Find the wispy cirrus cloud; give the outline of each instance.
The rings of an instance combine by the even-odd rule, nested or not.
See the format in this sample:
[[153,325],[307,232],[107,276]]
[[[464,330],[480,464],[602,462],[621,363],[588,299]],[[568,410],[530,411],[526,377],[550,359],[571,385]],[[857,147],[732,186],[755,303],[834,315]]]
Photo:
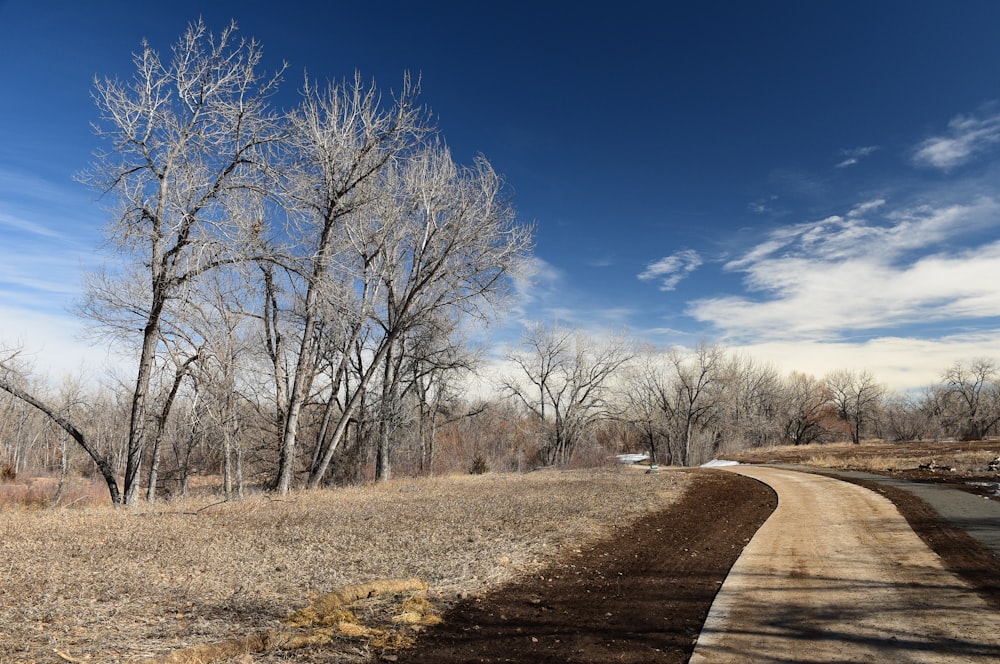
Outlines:
[[620,330],[627,326],[628,321],[636,312],[632,307],[612,306],[595,298],[575,285],[566,272],[538,256],[531,256],[519,278],[514,281],[515,292],[511,308],[516,327],[538,322],[547,323],[555,321],[597,334],[610,330]]
[[658,281],[660,291],[672,291],[686,277],[703,264],[702,258],[695,250],[685,249],[648,264],[638,276],[641,281]]
[[780,198],[776,195],[771,195],[755,200],[748,204],[748,210],[757,214],[764,214],[774,212],[773,206],[774,202]]
[[746,294],[704,298],[691,302],[687,313],[722,330],[728,338],[745,340],[804,339],[838,340],[863,331],[934,322],[1000,317],[1000,295],[991,276],[1000,273],[1000,238],[975,247],[963,246],[962,237],[988,227],[1000,213],[1000,202],[988,197],[966,204],[889,209],[884,199],[866,201],[843,214],[779,229],[724,266],[729,271],[742,272]]
[[834,166],[837,168],[846,168],[858,164],[863,158],[868,156],[878,150],[880,146],[864,146],[856,148],[841,150],[842,160]]
[[1000,142],[1000,112],[991,109],[990,113],[979,116],[971,115],[963,115],[953,118],[948,125],[948,130],[944,135],[931,137],[919,144],[913,154],[913,160],[917,165],[933,167],[946,171],[970,161],[973,157]]

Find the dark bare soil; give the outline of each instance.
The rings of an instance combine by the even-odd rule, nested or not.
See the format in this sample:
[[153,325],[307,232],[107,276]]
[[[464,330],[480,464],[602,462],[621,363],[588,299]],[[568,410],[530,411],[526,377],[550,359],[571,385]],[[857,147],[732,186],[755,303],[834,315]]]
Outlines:
[[421,637],[414,649],[387,656],[394,661],[444,664],[461,662],[686,662],[720,585],[747,542],[776,507],[776,497],[768,486],[728,472],[703,470],[679,503],[647,516],[631,527],[621,529],[612,540],[600,542],[567,555],[542,573],[496,590],[488,596],[461,601],[444,616],[444,623]]
[[[382,660],[421,663],[494,662],[687,662],[719,586],[747,542],[776,506],[776,497],[768,487],[748,478],[720,471],[702,470],[681,501],[618,532],[614,538],[574,552],[539,574],[496,590],[488,596],[461,601],[445,614],[443,624],[422,635],[413,649],[383,654]],[[892,500],[920,537],[943,559],[947,567],[970,583],[993,606],[1000,610],[1000,558],[960,530],[945,523],[929,505],[907,491],[874,485],[869,486]]]

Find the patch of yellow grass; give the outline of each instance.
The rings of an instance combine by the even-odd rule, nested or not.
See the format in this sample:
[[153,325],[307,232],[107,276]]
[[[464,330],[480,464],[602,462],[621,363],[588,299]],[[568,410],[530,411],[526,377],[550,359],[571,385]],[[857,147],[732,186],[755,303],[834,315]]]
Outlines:
[[[412,635],[362,624],[348,608],[360,600],[384,595],[426,591],[427,584],[417,579],[386,579],[347,586],[316,598],[308,607],[294,613],[285,620],[286,627],[264,633],[229,639],[216,643],[202,644],[180,649],[156,660],[156,664],[207,664],[241,655],[248,655],[277,650],[294,650],[331,644],[338,636],[369,640],[376,648],[403,647],[413,641]],[[440,622],[431,604],[420,596],[411,596],[400,605],[401,613],[393,617],[393,621],[415,629]]]
[[386,594],[393,594],[426,590],[429,586],[419,579],[411,578],[409,579],[387,579],[346,586],[333,592],[322,595],[313,600],[307,607],[291,614],[286,622],[298,626],[309,626],[319,624],[336,624],[345,620],[344,610],[358,600]]

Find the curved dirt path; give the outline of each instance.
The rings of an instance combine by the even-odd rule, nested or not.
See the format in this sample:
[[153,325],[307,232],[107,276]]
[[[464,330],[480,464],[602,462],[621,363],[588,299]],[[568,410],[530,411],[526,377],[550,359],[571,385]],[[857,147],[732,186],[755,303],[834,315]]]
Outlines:
[[1000,615],[985,604],[965,583],[944,569],[939,558],[917,537],[889,500],[860,486],[827,477],[776,468],[741,466],[730,469],[769,484],[778,494],[779,506],[746,546],[717,595],[690,660],[692,664],[743,662],[1000,662]]

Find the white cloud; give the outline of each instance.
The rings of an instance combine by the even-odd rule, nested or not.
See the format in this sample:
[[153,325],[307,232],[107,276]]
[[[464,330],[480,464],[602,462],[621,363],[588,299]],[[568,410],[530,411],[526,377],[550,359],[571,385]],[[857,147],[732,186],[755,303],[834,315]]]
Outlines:
[[864,146],[862,147],[842,150],[841,155],[845,158],[840,162],[834,166],[840,168],[844,168],[858,164],[863,158],[878,150],[880,146]]
[[54,381],[82,369],[96,379],[109,363],[106,354],[79,340],[84,325],[68,311],[81,292],[82,270],[94,267],[101,259],[93,249],[97,243],[100,211],[86,196],[85,190],[68,182],[64,186],[28,172],[0,168],[0,230],[4,238],[0,242],[0,347],[23,346],[23,357]]
[[970,160],[978,153],[982,152],[1000,141],[1000,113],[993,113],[984,117],[968,116],[958,116],[950,121],[946,135],[932,137],[922,142],[914,152],[913,159],[917,164],[945,170],[949,170]]
[[1000,215],[1000,204],[986,197],[971,204],[891,210],[872,222],[868,217],[886,206],[882,199],[863,203],[844,215],[775,230],[769,237],[726,265],[726,269],[743,273],[747,294],[701,298],[690,303],[688,313],[699,321],[710,323],[731,340],[842,340],[847,334],[923,323],[1000,317],[1000,292],[995,285],[995,275],[1000,273],[1000,239],[975,247],[956,248],[963,235],[983,229]]
[[68,375],[81,373],[87,381],[96,381],[110,368],[117,370],[123,368],[123,360],[104,347],[92,345],[82,340],[83,322],[69,313],[46,312],[4,303],[0,307],[0,350],[21,348],[21,358],[29,364],[34,372],[55,384]]
[[887,202],[883,199],[875,199],[861,203],[856,206],[850,211],[848,213],[848,217],[855,218],[860,217],[870,212],[872,212],[884,206]]
[[770,213],[774,211],[772,204],[780,198],[776,195],[770,195],[770,196],[759,199],[748,204],[748,210],[757,214],[761,214]]
[[701,257],[695,250],[686,249],[648,264],[638,277],[642,281],[660,281],[660,291],[667,291],[674,290],[680,281],[697,269],[703,262]]
[[522,327],[534,323],[550,324],[555,322],[588,332],[597,336],[625,328],[628,322],[637,312],[631,308],[609,304],[594,298],[592,293],[580,290],[578,286],[569,280],[566,273],[540,257],[534,256],[529,259],[526,273],[515,282],[514,300],[511,307],[512,319],[491,331],[492,341],[509,341],[519,335]]
[[547,299],[555,292],[561,290],[564,279],[564,275],[562,271],[538,256],[531,256],[526,260],[521,273],[514,279],[515,301],[512,307],[518,312],[522,312],[529,307]]
[[994,330],[980,333],[950,335],[935,339],[889,336],[862,342],[821,342],[817,341],[775,342],[762,341],[734,347],[761,361],[770,363],[786,372],[795,371],[821,377],[837,369],[868,370],[893,391],[918,390],[939,382],[942,372],[955,362],[983,356],[1000,358],[1000,331]]

